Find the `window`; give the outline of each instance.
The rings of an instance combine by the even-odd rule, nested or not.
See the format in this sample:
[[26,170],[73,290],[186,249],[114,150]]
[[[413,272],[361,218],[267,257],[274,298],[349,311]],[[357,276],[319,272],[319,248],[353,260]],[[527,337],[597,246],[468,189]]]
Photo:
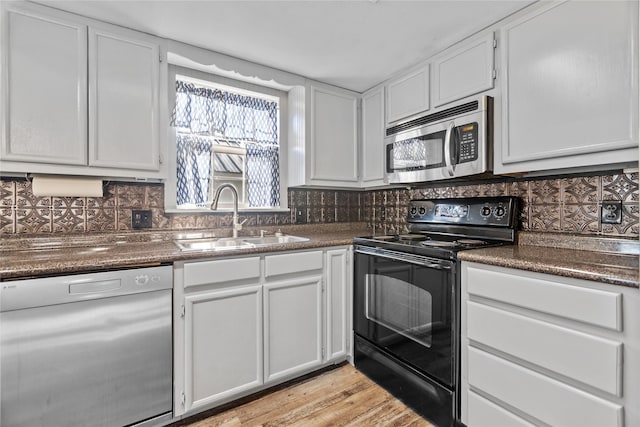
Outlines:
[[[208,208],[216,188],[223,183],[232,183],[238,191],[240,206],[247,208],[276,208],[280,206],[280,101],[278,97],[197,80],[176,75],[176,97],[172,120],[176,133],[176,207],[181,209]],[[220,203],[231,202],[230,192],[222,192]]]

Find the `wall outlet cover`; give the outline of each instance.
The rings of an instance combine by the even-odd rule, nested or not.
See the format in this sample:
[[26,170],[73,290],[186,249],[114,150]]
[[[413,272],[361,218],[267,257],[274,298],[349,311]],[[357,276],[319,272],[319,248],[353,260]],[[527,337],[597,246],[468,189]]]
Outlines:
[[295,223],[298,224],[303,224],[307,223],[307,208],[305,207],[297,207],[295,210]]
[[620,224],[622,221],[622,201],[602,201],[601,210],[601,223],[606,224]]
[[139,229],[152,228],[152,210],[132,210],[132,217],[131,223],[132,229]]

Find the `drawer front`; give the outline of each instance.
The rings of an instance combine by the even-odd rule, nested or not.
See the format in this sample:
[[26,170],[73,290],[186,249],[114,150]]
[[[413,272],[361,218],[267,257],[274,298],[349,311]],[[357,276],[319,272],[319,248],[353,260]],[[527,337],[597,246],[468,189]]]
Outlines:
[[275,276],[293,273],[297,273],[315,270],[321,270],[323,267],[323,256],[322,251],[314,251],[310,252],[289,253],[278,255],[265,256],[265,277]]
[[573,330],[472,302],[467,302],[467,324],[468,338],[542,367],[615,395],[621,396],[622,358],[622,343],[597,337]]
[[473,427],[534,427],[534,425],[524,420],[498,405],[470,390],[468,402],[468,416],[467,425]]
[[618,331],[622,330],[621,311],[622,297],[621,293],[598,290],[570,285],[551,280],[544,279],[539,276],[533,277],[522,272],[513,270],[506,272],[478,268],[468,265],[466,270],[468,277],[468,294],[479,296],[566,318],[591,324]]
[[603,426],[622,427],[623,410],[621,406],[590,394],[475,348],[470,348],[468,353],[469,361],[469,383],[472,388],[478,389],[535,418],[550,425],[568,427]]
[[227,282],[242,280],[259,279],[260,275],[260,257],[251,257],[249,258],[226,259],[198,262],[184,264],[184,288],[195,286],[209,284],[217,284]]

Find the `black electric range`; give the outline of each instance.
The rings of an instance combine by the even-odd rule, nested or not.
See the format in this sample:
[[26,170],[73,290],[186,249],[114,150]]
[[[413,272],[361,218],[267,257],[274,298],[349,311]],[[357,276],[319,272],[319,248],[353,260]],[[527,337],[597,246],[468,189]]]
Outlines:
[[410,200],[407,213],[408,233],[399,235],[358,237],[354,239],[354,361],[357,368],[424,417],[441,427],[457,426],[460,414],[459,384],[460,378],[460,264],[457,259],[457,253],[462,250],[514,243],[517,218],[517,199],[513,197],[479,197],[473,198],[421,200]]

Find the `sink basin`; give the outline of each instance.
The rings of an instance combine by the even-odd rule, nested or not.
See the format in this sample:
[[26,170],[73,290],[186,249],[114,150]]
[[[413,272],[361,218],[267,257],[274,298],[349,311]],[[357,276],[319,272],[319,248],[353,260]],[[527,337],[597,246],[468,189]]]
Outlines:
[[270,236],[250,238],[244,238],[244,242],[249,242],[256,246],[265,246],[270,245],[291,243],[304,242],[309,241],[309,239],[302,237],[287,235],[281,236]]
[[222,238],[218,239],[206,238],[201,239],[183,239],[175,241],[176,245],[183,251],[198,250],[217,250],[215,251],[249,248],[255,247],[254,245],[239,238],[236,239],[232,238]]
[[273,245],[308,241],[310,239],[302,237],[285,235],[283,236],[249,237],[229,238],[205,238],[183,239],[175,240],[175,244],[183,251],[197,251],[216,250],[214,251],[241,249],[246,249],[256,247],[261,247]]

